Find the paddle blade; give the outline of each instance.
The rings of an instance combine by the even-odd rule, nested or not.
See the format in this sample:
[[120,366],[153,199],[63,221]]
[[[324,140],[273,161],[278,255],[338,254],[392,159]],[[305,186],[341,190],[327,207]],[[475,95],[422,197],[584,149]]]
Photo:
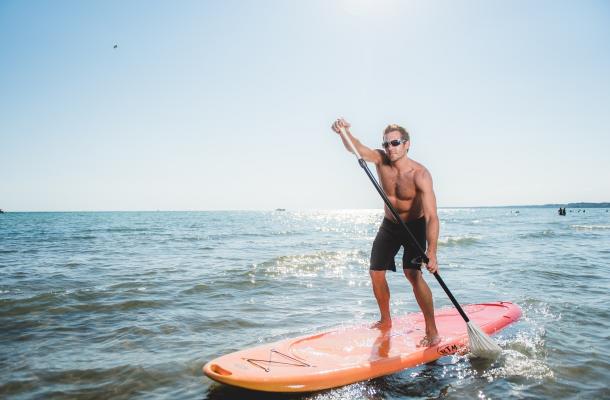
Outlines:
[[467,329],[469,337],[469,344],[471,353],[475,356],[478,357],[490,359],[495,359],[501,352],[501,348],[487,335],[470,320],[467,324]]

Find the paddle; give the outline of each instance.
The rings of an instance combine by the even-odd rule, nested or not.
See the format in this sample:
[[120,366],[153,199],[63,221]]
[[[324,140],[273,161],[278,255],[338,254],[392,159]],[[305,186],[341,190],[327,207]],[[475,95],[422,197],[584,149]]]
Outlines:
[[[466,323],[469,337],[469,341],[471,352],[476,356],[487,358],[495,358],[502,350],[496,343],[471,321],[437,272],[433,274]],[[427,264],[429,260],[424,250],[399,215],[389,200],[385,193],[368,167],[365,160],[360,155],[343,127],[340,127],[340,134],[347,143],[357,158],[360,165],[364,170],[394,217],[406,231],[418,250],[423,263]]]

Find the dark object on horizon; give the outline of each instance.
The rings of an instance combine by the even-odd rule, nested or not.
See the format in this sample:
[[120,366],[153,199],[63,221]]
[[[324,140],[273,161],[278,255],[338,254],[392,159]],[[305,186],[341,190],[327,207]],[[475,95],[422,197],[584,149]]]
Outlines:
[[113,48],[115,49],[118,48],[118,44],[114,44]]
[[5,212],[5,210],[4,212],[1,208],[0,210],[0,214],[6,213]]
[[276,208],[275,211],[286,211],[286,209],[282,208]]
[[560,207],[558,211],[558,214],[561,216],[565,216],[566,214],[566,210],[567,209],[563,208]]

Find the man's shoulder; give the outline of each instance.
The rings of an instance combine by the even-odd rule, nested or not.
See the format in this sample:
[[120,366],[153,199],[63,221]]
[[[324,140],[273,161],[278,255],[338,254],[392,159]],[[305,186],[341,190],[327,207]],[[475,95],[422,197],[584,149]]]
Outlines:
[[416,173],[423,172],[428,172],[428,169],[421,163],[415,160],[411,159],[408,160],[411,162],[411,166],[414,170]]
[[385,151],[381,149],[375,149],[376,152],[380,155],[381,159],[381,164],[384,165],[390,165],[390,161]]
[[422,164],[416,161],[411,159],[412,164],[414,171],[414,176],[416,180],[425,179],[431,179],[431,175],[428,169]]

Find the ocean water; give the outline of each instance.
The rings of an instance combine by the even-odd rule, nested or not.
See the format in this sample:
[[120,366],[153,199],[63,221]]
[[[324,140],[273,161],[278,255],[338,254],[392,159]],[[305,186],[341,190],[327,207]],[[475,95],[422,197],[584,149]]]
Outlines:
[[[227,387],[210,380],[200,372],[204,363],[218,356],[253,345],[327,329],[346,323],[368,323],[379,317],[368,278],[368,254],[382,216],[381,210],[228,212],[8,213],[0,216],[0,398],[115,399],[129,398],[190,399],[406,399],[429,398],[456,399],[609,399],[610,364],[605,350],[610,342],[610,213],[604,209],[570,210],[563,218],[552,208],[467,208],[439,210],[441,225],[439,257],[441,275],[461,304],[505,300],[521,305],[524,317],[493,338],[505,349],[496,362],[485,362],[465,356],[445,356],[436,362],[380,378],[322,392],[298,395],[271,395]],[[418,310],[409,286],[401,272],[388,274],[392,295],[391,306],[394,316]],[[426,273],[438,308],[451,305],[432,276]]]

